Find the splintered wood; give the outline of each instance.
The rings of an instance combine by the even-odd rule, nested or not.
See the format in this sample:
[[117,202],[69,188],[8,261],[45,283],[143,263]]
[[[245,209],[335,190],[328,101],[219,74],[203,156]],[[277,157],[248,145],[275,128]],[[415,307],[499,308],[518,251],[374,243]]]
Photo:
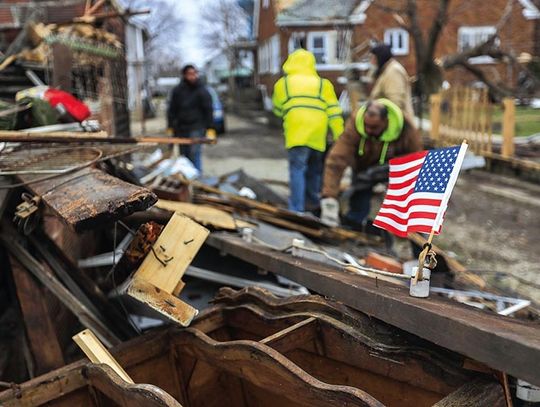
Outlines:
[[125,371],[118,363],[93,333],[88,329],[85,330],[72,337],[73,339],[82,350],[92,363],[96,363],[105,364],[112,368],[122,379],[129,383],[134,383],[133,381]]
[[231,230],[235,230],[238,228],[234,218],[226,212],[206,205],[197,205],[188,203],[165,200],[160,199],[155,206],[162,209],[178,212],[183,214],[204,225],[213,226],[220,229]]
[[188,326],[193,318],[197,315],[198,311],[174,296],[179,294],[184,285],[182,277],[209,234],[208,230],[187,217],[175,212],[130,282],[127,291],[128,295],[140,301],[183,326]]

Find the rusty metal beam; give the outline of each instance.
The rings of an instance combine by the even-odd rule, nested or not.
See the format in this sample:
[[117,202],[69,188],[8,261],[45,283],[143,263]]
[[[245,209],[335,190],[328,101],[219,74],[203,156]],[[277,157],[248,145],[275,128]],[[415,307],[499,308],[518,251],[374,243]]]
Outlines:
[[205,242],[223,253],[231,255],[261,268],[284,276],[319,293],[341,302],[378,319],[444,347],[484,363],[492,368],[502,371],[540,386],[540,372],[538,365],[540,358],[540,325],[516,320],[474,309],[442,297],[434,296],[424,299],[410,297],[407,288],[387,282],[348,273],[337,268],[306,259],[298,259],[286,253],[278,252],[259,245],[247,243],[240,238],[222,233],[213,233]]

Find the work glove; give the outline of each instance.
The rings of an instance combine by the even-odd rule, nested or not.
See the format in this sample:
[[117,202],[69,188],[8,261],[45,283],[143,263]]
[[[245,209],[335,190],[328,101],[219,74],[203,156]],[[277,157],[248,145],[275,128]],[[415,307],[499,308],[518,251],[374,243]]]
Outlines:
[[166,135],[171,137],[174,136],[174,129],[169,127],[169,128],[166,129]]
[[326,225],[331,227],[335,227],[339,226],[339,204],[336,198],[328,197],[321,200],[321,222]]
[[211,128],[210,128],[206,130],[206,138],[213,140],[216,140],[216,130]]

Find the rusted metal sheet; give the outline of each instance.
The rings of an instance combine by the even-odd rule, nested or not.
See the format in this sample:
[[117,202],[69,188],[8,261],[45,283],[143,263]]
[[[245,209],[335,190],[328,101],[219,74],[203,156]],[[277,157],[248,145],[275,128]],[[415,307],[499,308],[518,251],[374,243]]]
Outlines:
[[523,379],[540,386],[540,372],[538,368],[540,357],[540,325],[533,323],[529,324],[468,307],[444,298],[436,296],[424,299],[410,297],[408,288],[392,284],[388,282],[351,274],[337,268],[306,259],[299,259],[285,253],[278,252],[256,244],[248,244],[242,239],[223,233],[214,233],[208,238],[206,243],[218,249],[222,253],[229,254],[261,268],[286,277],[319,293],[340,301],[351,307],[450,350],[456,351],[493,368]]

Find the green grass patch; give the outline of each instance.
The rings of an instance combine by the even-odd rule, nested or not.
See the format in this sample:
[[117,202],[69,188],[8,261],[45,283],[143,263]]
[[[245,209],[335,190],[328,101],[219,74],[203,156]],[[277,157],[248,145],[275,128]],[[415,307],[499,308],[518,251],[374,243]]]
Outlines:
[[[540,109],[534,109],[530,107],[516,106],[516,137],[528,136],[536,133],[540,133]],[[493,121],[493,132],[499,134],[502,132],[502,126],[503,108],[498,107],[494,110]]]

